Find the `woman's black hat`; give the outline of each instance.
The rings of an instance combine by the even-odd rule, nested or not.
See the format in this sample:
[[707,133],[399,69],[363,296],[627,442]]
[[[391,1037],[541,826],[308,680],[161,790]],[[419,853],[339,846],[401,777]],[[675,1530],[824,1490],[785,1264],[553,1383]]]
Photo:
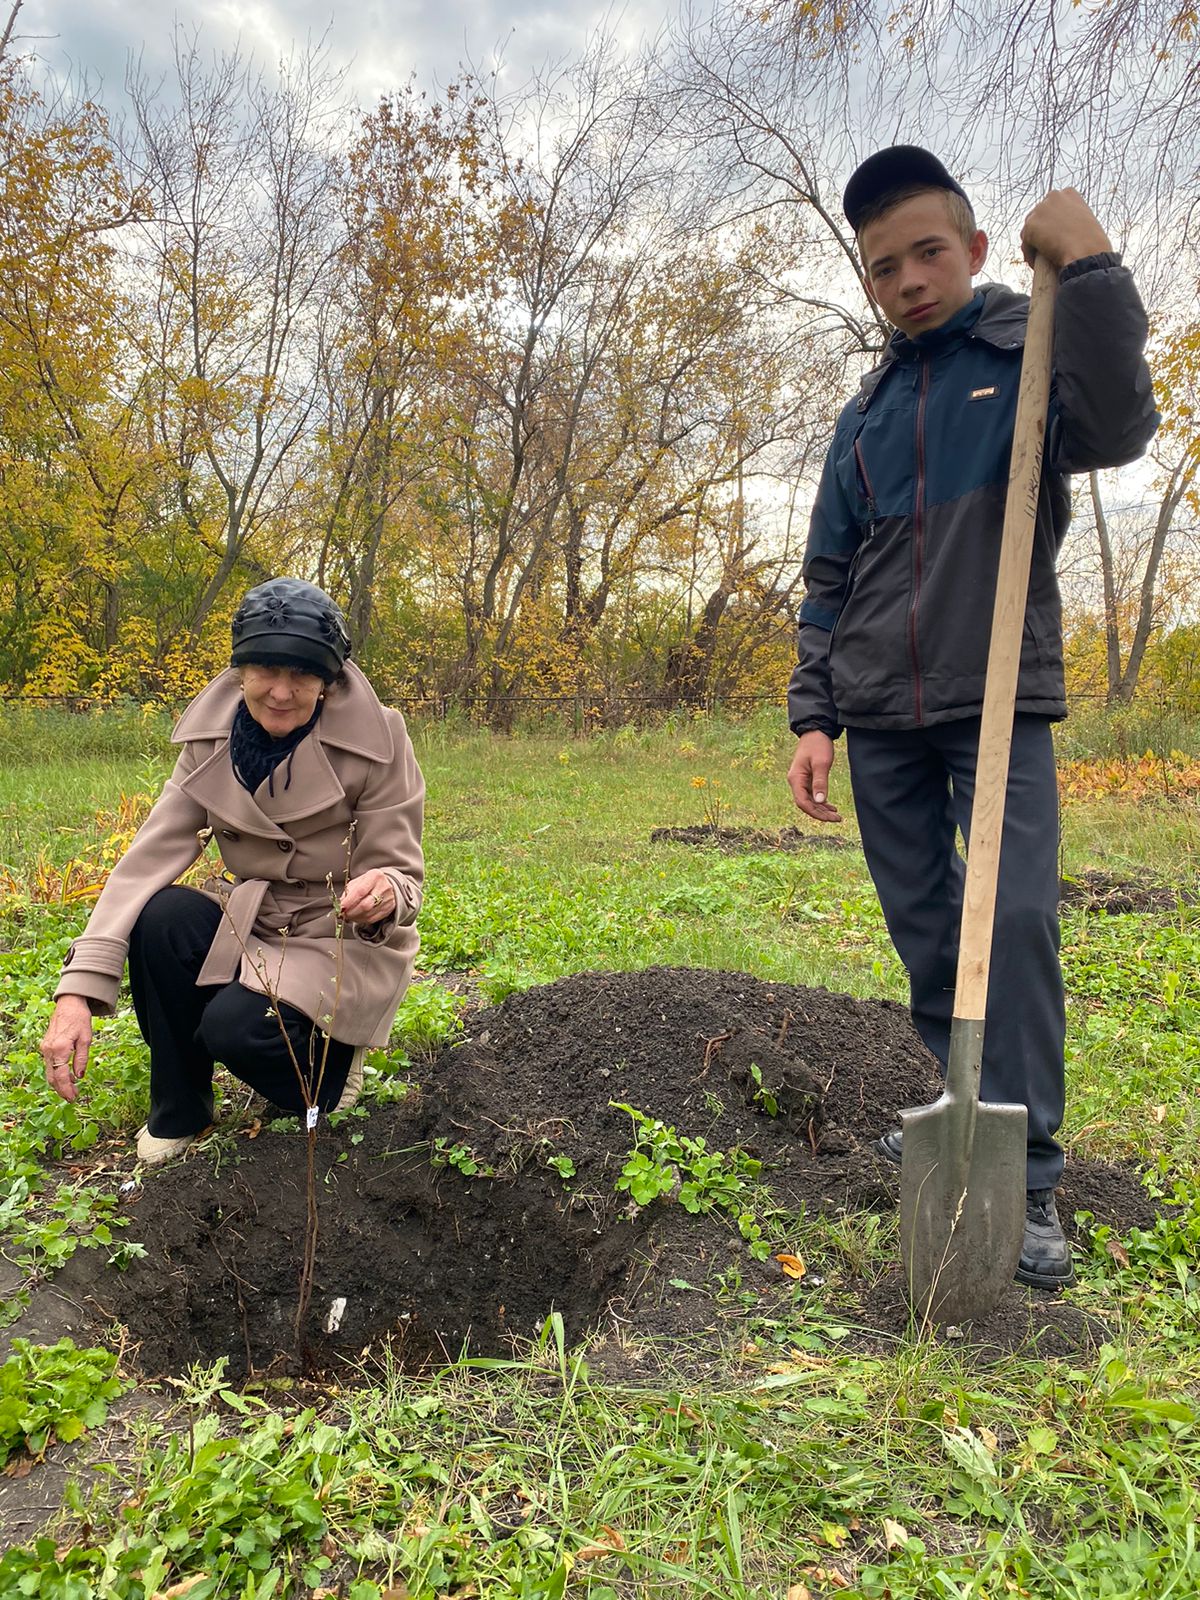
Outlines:
[[335,680],[352,648],[344,613],[323,590],[305,581],[287,577],[268,580],[247,592],[233,618],[231,665],[287,666],[318,675],[328,682]]

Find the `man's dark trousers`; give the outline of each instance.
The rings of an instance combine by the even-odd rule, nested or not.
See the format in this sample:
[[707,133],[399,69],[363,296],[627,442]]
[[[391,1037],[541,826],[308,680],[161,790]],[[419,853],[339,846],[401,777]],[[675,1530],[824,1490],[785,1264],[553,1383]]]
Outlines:
[[[983,1101],[1025,1104],[1028,1109],[1027,1188],[1055,1188],[1063,1173],[1063,1150],[1054,1137],[1063,1116],[1065,1009],[1059,950],[1058,792],[1050,723],[1044,718],[1019,714],[1015,720],[1002,842],[988,994],[981,1090]],[[944,1067],[948,1059],[965,869],[956,847],[956,828],[969,838],[980,720],[975,717],[913,730],[847,729],[849,769],[863,848],[893,943],[910,976],[912,1017],[919,1034]]]

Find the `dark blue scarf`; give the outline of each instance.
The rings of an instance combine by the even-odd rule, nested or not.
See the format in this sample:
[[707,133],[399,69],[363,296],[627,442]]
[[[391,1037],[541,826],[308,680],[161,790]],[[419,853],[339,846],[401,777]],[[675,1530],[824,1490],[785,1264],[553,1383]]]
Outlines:
[[285,791],[290,788],[292,757],[297,747],[314,727],[321,710],[320,699],[309,720],[302,726],[278,738],[273,737],[254,719],[243,699],[238,706],[232,726],[230,740],[230,756],[234,774],[240,784],[253,795],[264,779],[268,780],[269,793],[274,796],[274,771],[282,761],[287,760]]

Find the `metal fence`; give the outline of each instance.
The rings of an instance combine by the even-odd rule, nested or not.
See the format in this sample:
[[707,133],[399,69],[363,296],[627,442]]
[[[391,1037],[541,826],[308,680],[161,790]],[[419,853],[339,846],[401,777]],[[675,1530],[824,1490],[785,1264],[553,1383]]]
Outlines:
[[[779,691],[706,696],[684,699],[659,694],[618,692],[559,694],[413,694],[387,698],[386,703],[402,711],[407,718],[443,722],[458,721],[482,727],[517,727],[540,722],[551,722],[583,728],[614,728],[629,723],[656,723],[669,719],[716,716],[735,718],[764,707],[775,707],[783,716],[786,705],[786,689]],[[31,708],[86,714],[109,710],[142,712],[151,709],[178,714],[188,702],[186,698],[177,701],[59,694],[21,694],[0,692],[0,707]],[[1068,694],[1068,706],[1076,710],[1110,708],[1114,714],[1200,718],[1200,710],[1193,701],[1151,692],[1140,693],[1128,704],[1112,705],[1102,691],[1085,691]]]

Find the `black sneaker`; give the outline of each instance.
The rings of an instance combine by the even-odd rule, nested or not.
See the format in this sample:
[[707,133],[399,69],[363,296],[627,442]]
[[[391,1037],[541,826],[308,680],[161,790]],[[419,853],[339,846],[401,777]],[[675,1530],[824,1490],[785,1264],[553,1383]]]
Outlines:
[[1015,1277],[1016,1281],[1034,1287],[1053,1290],[1070,1286],[1075,1280],[1074,1266],[1057,1212],[1054,1189],[1027,1190],[1026,1199],[1026,1216],[1023,1244]]
[[902,1165],[902,1131],[898,1129],[893,1129],[886,1132],[877,1139],[871,1142],[869,1146],[873,1153],[896,1165]]

